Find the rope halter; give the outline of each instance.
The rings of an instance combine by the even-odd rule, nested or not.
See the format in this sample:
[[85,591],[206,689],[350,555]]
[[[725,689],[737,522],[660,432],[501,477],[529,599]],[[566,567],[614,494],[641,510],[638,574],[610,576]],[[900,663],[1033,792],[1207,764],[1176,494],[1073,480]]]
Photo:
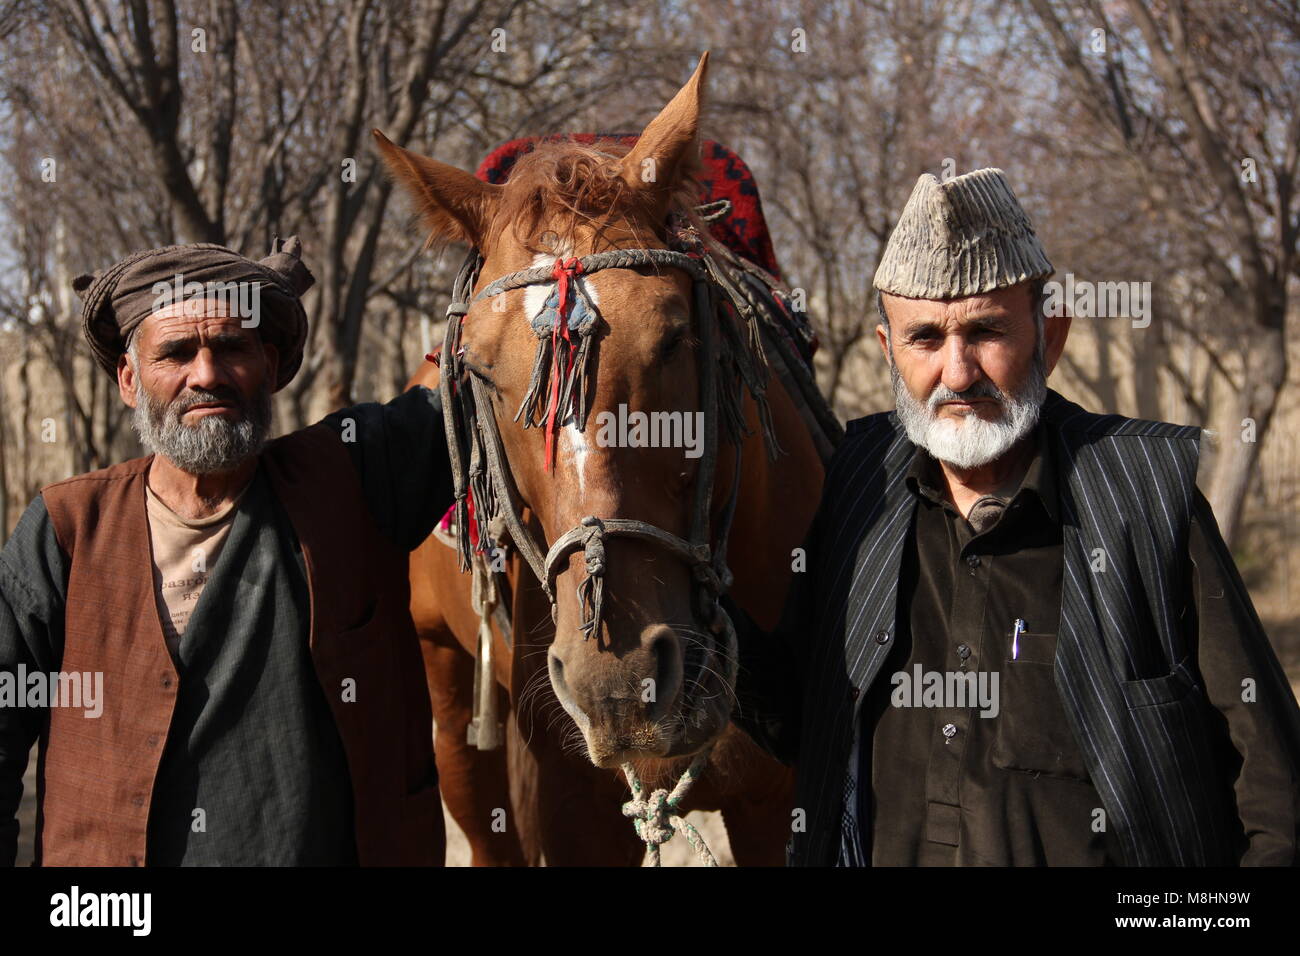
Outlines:
[[622,768],[632,793],[632,798],[622,806],[623,815],[632,819],[638,836],[646,845],[648,858],[653,866],[661,866],[661,847],[677,832],[681,833],[703,864],[710,867],[717,867],[717,862],[698,829],[678,813],[681,803],[702,771],[710,752],[711,747],[697,755],[671,792],[664,789],[656,789],[647,797],[642,783],[631,763],[623,763]]

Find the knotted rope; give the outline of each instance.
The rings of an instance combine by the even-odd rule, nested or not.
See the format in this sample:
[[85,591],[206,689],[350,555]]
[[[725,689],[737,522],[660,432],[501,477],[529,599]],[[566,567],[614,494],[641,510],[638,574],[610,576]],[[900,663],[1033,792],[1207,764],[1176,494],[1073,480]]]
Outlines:
[[661,845],[671,839],[675,832],[680,832],[705,866],[716,867],[718,863],[697,828],[678,813],[680,805],[706,764],[711,748],[707,748],[695,757],[672,791],[657,788],[646,797],[644,787],[631,763],[622,763],[622,768],[632,793],[632,798],[622,806],[623,815],[632,819],[638,836],[647,845],[647,856],[652,866],[661,867]]
[[586,576],[577,588],[577,596],[585,617],[580,626],[584,641],[599,629],[603,611],[604,575],[605,569],[604,526],[598,517],[590,515],[582,519],[583,534],[582,545],[584,552]]

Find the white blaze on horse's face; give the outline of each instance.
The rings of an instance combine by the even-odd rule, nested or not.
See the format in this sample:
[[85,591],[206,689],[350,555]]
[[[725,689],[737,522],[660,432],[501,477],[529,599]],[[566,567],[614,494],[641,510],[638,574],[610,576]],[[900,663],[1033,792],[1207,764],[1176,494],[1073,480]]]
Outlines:
[[[524,306],[525,314],[530,322],[542,309],[546,301],[555,290],[555,283],[530,285],[524,288]],[[569,258],[573,256],[573,248],[568,242],[560,241],[553,252],[535,254],[528,268],[537,268],[554,265],[557,258]],[[594,304],[599,305],[599,295],[595,287],[594,277],[579,277],[577,280]]]
[[[562,434],[566,440],[563,450],[572,463],[577,476],[579,495],[585,494],[585,464],[592,447],[576,424],[570,410],[562,422],[563,428]],[[524,304],[525,314],[530,321],[541,311],[550,295],[554,292],[555,283],[526,286],[524,290]],[[551,265],[559,258],[569,258],[573,254],[571,245],[561,242],[554,252],[536,254],[529,267],[534,268]],[[592,303],[599,306],[599,295],[592,279],[578,278]]]
[[572,412],[570,412],[562,433],[567,441],[567,456],[572,462],[578,481],[579,495],[585,495],[585,470],[586,458],[590,451],[590,447],[585,436],[573,420]]

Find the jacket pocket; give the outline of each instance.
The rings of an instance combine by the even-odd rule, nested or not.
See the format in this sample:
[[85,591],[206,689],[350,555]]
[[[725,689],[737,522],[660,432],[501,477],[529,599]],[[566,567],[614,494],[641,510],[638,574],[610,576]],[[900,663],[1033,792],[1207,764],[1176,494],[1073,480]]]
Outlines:
[[1198,688],[1186,674],[1185,667],[1187,662],[1186,658],[1169,674],[1154,678],[1120,682],[1121,692],[1130,710],[1162,704],[1176,703]]
[[[1222,732],[1213,725],[1214,711],[1185,657],[1168,675],[1142,680],[1120,682],[1136,746],[1144,749],[1145,756],[1139,770],[1151,785],[1171,794],[1171,803],[1185,809],[1159,822],[1162,834],[1171,846],[1180,846],[1182,864],[1204,866],[1237,865],[1248,843],[1235,804],[1232,781],[1236,771],[1226,772],[1214,742]],[[1187,819],[1184,829],[1174,829],[1173,819]]]
[[1002,667],[999,691],[999,711],[990,758],[994,766],[1000,769],[1084,780],[1090,779],[1080,750],[1062,705],[1054,677],[1055,635],[1027,633],[1020,636],[1020,653],[1016,660],[1006,659]]

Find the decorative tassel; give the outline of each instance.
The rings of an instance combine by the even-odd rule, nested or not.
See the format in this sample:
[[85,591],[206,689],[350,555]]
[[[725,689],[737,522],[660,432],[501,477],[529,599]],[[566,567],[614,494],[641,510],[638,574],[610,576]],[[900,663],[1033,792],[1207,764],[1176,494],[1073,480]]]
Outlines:
[[755,397],[769,459],[774,462],[779,455],[784,453],[784,449],[780,446],[776,434],[775,426],[769,404],[764,394]]
[[[741,445],[748,432],[741,406],[741,389],[739,376],[733,373],[724,376],[724,380],[719,382],[717,397],[720,414],[727,438],[732,444]],[[724,372],[729,370],[724,366]]]
[[544,338],[539,338],[537,349],[528,388],[516,414],[514,420],[518,421],[522,415],[524,428],[541,425],[544,399],[543,384],[550,366],[551,346],[550,334]]
[[[471,490],[473,509],[473,519],[477,543],[472,550],[483,551],[487,537],[487,527],[493,500],[493,496],[489,484],[488,477],[484,469],[480,468],[471,474]],[[476,456],[480,444],[475,442]]]
[[[570,361],[559,403],[560,417],[561,422],[570,410],[574,411],[574,416],[579,422],[579,427],[585,428],[586,402],[585,386],[587,366],[591,353],[590,346],[590,323],[584,331],[579,329],[580,341]],[[578,406],[576,410],[572,408],[576,390]],[[575,389],[578,382],[583,384]]]
[[469,571],[471,564],[471,549],[468,528],[469,521],[467,496],[463,494],[456,498],[455,509],[456,535],[458,559],[458,569],[462,572]]
[[584,330],[580,330],[581,340],[575,361],[576,381],[577,406],[575,413],[579,430],[585,430],[589,410],[588,373],[593,353],[592,344],[594,322]]

